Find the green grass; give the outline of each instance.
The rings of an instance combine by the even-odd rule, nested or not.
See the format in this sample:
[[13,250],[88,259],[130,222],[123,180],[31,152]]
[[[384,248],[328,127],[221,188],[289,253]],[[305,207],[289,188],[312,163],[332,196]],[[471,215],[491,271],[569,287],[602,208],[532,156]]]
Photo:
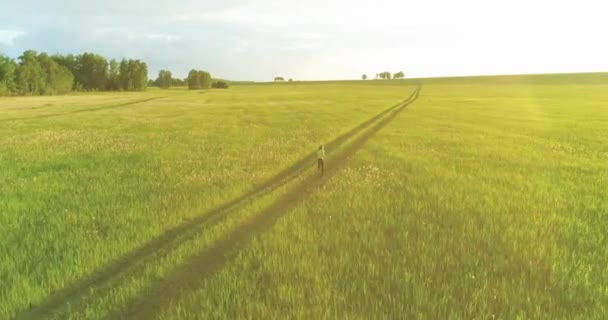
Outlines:
[[113,260],[131,251],[167,230],[243,193],[309,153],[321,143],[329,140],[409,95],[410,87],[388,86],[382,89],[366,88],[354,94],[349,86],[337,85],[292,87],[287,90],[270,87],[249,87],[203,92],[153,90],[145,93],[102,94],[59,97],[2,99],[0,111],[0,165],[3,169],[0,174],[1,264],[3,285],[0,289],[0,319],[42,301],[52,292],[70,285]]
[[[608,313],[608,248],[605,234],[608,221],[608,82],[572,75],[561,76],[426,80],[419,98],[367,140],[361,140],[371,129],[362,130],[336,149],[328,149],[327,177],[319,180],[312,167],[279,187],[258,194],[220,215],[216,222],[194,224],[198,216],[256,187],[313,152],[318,144],[328,142],[406,98],[414,87],[412,81],[384,81],[245,85],[205,92],[180,90],[80,95],[61,97],[0,99],[0,318],[112,319],[154,315],[162,319],[376,318],[603,319]],[[191,228],[144,254],[140,248],[174,227],[191,222]],[[137,249],[141,254],[125,260],[115,275],[94,276]]]

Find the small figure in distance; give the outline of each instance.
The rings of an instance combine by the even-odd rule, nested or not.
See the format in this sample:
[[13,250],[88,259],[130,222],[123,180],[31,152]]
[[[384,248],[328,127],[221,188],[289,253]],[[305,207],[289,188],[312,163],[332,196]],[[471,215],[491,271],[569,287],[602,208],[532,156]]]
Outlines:
[[317,156],[318,160],[317,163],[318,171],[320,170],[322,177],[324,174],[324,167],[325,153],[324,146],[322,145],[320,145],[319,149],[317,152]]

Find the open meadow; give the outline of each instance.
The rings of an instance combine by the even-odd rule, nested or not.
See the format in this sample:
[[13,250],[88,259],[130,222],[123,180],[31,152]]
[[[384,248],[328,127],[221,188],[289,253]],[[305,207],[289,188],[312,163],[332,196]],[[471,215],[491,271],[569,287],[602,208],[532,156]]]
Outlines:
[[[608,74],[332,82],[236,85],[226,90],[150,90],[138,93],[82,93],[64,96],[0,98],[0,319],[480,319],[606,319],[608,309]],[[315,151],[321,143],[327,147],[326,175],[317,174]]]

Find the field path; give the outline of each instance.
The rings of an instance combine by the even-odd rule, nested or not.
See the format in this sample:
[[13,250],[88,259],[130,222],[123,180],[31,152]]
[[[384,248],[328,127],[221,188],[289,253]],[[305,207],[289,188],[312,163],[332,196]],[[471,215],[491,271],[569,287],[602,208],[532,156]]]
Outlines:
[[339,171],[346,163],[348,159],[362,147],[368,140],[389,123],[403,110],[417,99],[421,88],[417,87],[409,98],[392,111],[389,115],[385,117],[359,136],[344,149],[331,158],[324,178],[315,175],[310,176],[290,190],[269,207],[238,227],[223,239],[218,240],[214,246],[203,251],[189,259],[170,273],[151,291],[141,296],[131,309],[119,314],[111,315],[108,319],[155,319],[159,312],[181,293],[187,291],[196,289],[204,279],[208,278],[212,275],[238,254],[241,249],[255,236],[271,228],[278,219],[290,209],[303,200]]
[[39,119],[43,118],[47,118],[56,117],[73,114],[91,112],[102,110],[111,109],[139,104],[161,99],[168,97],[166,96],[162,96],[160,97],[155,97],[151,98],[141,99],[109,105],[101,106],[93,108],[79,109],[66,112],[40,115],[28,117],[16,118],[0,119],[0,122],[18,121]]
[[[68,306],[73,310],[90,291],[108,287],[130,272],[136,267],[167,253],[195,236],[201,227],[216,224],[230,213],[292,181],[312,166],[316,160],[316,151],[310,154],[244,194],[222,205],[164,232],[157,237],[147,242],[137,249],[117,259],[88,276],[62,289],[56,291],[38,304],[31,304],[29,309],[21,311],[14,319],[42,319],[52,317]],[[300,200],[293,197],[303,189],[308,189],[319,183],[320,179],[309,180],[305,181],[278,201],[270,208],[261,213],[250,222],[238,228],[226,239],[217,241],[217,245],[202,253],[188,262],[184,267],[193,264],[206,264],[205,260],[214,262],[208,266],[197,267],[196,274],[201,277],[205,269],[209,269],[208,273],[228,261],[228,256],[219,259],[215,256],[237,250],[241,246],[236,243],[248,239],[255,233],[255,229],[274,221],[276,217],[271,211],[279,211],[277,205],[285,203],[295,203]],[[347,156],[360,148],[364,142],[384,126],[401,111],[418,97],[420,87],[417,87],[407,99],[383,111],[326,144],[327,149],[336,150],[350,139],[369,128],[367,132],[351,144],[346,150],[332,158],[331,169],[326,170],[326,179],[335,173],[334,168],[339,168],[345,161]],[[156,313],[153,300],[145,300],[141,303],[137,303],[128,313],[133,315],[117,315],[117,317],[149,319],[146,315],[138,315],[139,312],[146,311]],[[178,282],[188,282],[194,270],[180,275],[178,271],[169,275],[167,279],[179,276]],[[149,295],[159,299],[164,295],[162,287],[166,286],[164,280],[158,290]],[[177,284],[165,293],[173,293],[180,288],[181,284]],[[286,198],[294,198],[290,201],[285,201]],[[112,107],[108,106],[96,109]]]

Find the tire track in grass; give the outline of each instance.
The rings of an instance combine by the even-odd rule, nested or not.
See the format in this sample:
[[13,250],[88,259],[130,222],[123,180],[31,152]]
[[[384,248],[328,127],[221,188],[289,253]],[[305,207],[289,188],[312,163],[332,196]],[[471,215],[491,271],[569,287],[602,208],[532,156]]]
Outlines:
[[217,241],[215,245],[191,257],[164,277],[153,290],[140,296],[137,302],[128,310],[124,311],[120,314],[113,314],[107,319],[155,319],[161,311],[183,292],[191,291],[197,288],[203,280],[208,278],[218,271],[228,262],[237,256],[241,249],[245,247],[253,237],[270,229],[282,215],[302,201],[311,193],[343,168],[349,158],[362,148],[367,141],[394,119],[397,115],[418,98],[420,87],[418,87],[406,101],[392,112],[359,136],[334,156],[325,171],[325,175],[322,179],[313,174],[294,187],[268,207],[245,222],[232,231],[224,238]]
[[142,99],[117,104],[101,106],[93,108],[81,109],[60,113],[48,114],[36,116],[18,118],[0,119],[0,122],[20,121],[47,118],[57,117],[67,115],[97,111],[122,107],[138,104],[144,103],[165,98],[168,96],[161,96],[163,97],[158,97]]
[[[78,305],[89,292],[105,288],[122,276],[126,275],[135,267],[168,252],[195,236],[202,226],[214,224],[220,222],[226,215],[243,207],[257,198],[270,193],[276,189],[292,181],[316,163],[316,152],[312,152],[291,166],[283,170],[268,180],[254,187],[246,193],[224,204],[168,230],[134,250],[111,262],[88,276],[52,293],[39,304],[30,304],[30,308],[19,312],[14,319],[44,319],[55,315],[69,305],[73,308]],[[399,110],[417,98],[419,87],[412,92],[409,98],[383,111],[326,144],[327,149],[336,149],[348,140],[372,125],[391,112]]]

